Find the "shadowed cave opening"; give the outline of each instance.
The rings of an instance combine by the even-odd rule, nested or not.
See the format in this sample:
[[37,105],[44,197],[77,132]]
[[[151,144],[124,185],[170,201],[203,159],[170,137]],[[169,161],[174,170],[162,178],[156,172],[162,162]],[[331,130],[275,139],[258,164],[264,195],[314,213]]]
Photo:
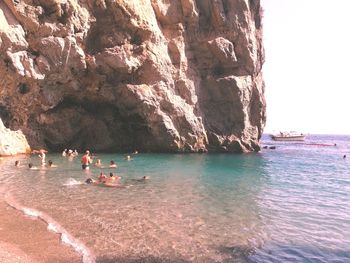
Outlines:
[[0,105],[0,118],[3,122],[6,127],[9,128],[10,126],[10,122],[12,118],[12,116],[11,112],[7,109],[8,108],[2,105]]
[[139,114],[132,114],[119,110],[116,106],[100,101],[84,100],[82,101],[75,98],[67,97],[54,108],[42,114],[44,120],[51,120],[46,123],[39,118],[32,118],[35,127],[40,130],[42,135],[44,144],[52,151],[58,152],[66,148],[75,148],[81,151],[87,149],[94,151],[105,152],[130,152],[136,149],[145,151],[152,140],[151,132],[147,124]]

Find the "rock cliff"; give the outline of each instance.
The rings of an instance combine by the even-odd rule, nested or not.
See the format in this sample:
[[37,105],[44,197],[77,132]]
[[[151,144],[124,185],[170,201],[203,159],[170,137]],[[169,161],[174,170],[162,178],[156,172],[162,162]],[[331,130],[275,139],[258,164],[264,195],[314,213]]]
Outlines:
[[52,150],[60,150],[67,147],[84,149],[89,148],[98,151],[121,151],[137,149],[141,151],[184,152],[221,151],[242,152],[259,150],[258,141],[262,134],[265,121],[264,85],[261,70],[264,59],[260,10],[260,0],[35,0],[2,0],[0,6],[0,118],[12,129],[22,129],[33,147],[47,147]]

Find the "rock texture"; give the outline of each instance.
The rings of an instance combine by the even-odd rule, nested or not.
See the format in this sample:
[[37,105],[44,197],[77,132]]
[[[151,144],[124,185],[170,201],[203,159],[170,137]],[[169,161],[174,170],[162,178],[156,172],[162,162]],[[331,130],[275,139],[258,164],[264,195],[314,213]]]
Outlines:
[[19,154],[31,153],[31,149],[24,135],[21,131],[12,131],[4,126],[4,125],[0,118],[0,156],[9,156]]
[[0,118],[13,129],[21,128],[33,147],[47,147],[53,150],[60,150],[65,147],[88,148],[99,151],[121,151],[137,149],[143,151],[186,152],[219,151],[242,152],[259,150],[258,140],[261,136],[265,121],[264,85],[261,70],[264,59],[262,43],[262,32],[259,0],[34,0],[2,0],[0,4],[0,75]]

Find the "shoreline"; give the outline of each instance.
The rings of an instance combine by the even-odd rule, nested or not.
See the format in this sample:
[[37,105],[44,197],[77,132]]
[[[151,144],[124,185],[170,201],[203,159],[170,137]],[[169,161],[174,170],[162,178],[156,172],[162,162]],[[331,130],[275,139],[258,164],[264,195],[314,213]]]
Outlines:
[[32,219],[32,218],[13,208],[2,199],[0,202],[0,261],[6,263],[18,262],[41,263],[53,262],[62,263],[75,263],[82,262],[82,256],[75,252],[70,246],[66,245],[61,242],[58,234],[49,231],[45,223],[40,220]]

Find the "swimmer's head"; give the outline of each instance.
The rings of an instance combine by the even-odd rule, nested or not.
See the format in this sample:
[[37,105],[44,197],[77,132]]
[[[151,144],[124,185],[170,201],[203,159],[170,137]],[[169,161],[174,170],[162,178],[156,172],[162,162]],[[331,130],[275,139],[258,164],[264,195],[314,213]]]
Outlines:
[[53,163],[52,160],[49,160],[48,162],[49,166],[52,166]]
[[88,185],[89,184],[93,183],[93,180],[90,178],[89,178],[85,181]]
[[16,160],[15,162],[15,166],[19,166],[20,162],[21,161]]
[[113,173],[111,171],[110,173],[110,177],[113,177]]
[[32,162],[31,164],[30,162],[28,165],[29,168],[32,168],[33,166]]

